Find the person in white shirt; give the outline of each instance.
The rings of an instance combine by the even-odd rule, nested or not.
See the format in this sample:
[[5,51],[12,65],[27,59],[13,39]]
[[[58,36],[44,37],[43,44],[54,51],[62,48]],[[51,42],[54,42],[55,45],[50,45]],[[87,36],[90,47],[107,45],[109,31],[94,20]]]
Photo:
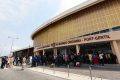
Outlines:
[[92,64],[92,54],[88,54],[89,58],[90,64]]
[[104,65],[104,55],[101,51],[99,55],[100,63],[100,65],[101,63],[103,67]]

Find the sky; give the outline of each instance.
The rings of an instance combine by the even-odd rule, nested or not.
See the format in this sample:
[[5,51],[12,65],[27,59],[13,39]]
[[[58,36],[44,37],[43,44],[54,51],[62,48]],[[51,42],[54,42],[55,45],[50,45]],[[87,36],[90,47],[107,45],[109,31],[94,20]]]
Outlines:
[[[32,42],[31,37],[30,37],[34,30],[40,26],[41,25],[48,20],[65,11],[73,7],[86,1],[88,0],[0,0],[0,56],[7,55],[9,54],[11,50],[12,40],[14,38],[12,49],[12,51],[23,48],[30,46],[28,45],[32,46]],[[10,37],[12,38],[7,38]],[[14,39],[17,38],[19,39]]]

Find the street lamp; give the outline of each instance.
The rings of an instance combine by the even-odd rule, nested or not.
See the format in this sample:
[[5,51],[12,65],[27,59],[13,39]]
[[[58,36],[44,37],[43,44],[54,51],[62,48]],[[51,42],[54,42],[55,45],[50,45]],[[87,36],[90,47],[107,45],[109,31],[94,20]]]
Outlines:
[[8,36],[8,39],[9,37],[12,41],[10,51],[10,57],[12,55],[12,51],[13,45],[15,39],[19,39],[20,38],[16,38]]

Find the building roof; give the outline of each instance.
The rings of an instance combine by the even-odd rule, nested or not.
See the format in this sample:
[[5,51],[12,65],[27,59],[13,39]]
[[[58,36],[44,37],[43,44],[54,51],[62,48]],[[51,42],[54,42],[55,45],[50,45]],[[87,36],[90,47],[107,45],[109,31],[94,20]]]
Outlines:
[[33,48],[35,47],[31,46],[28,46],[30,47],[20,48],[22,49],[17,49],[11,52],[16,52],[28,49]]
[[56,16],[44,23],[40,26],[32,33],[31,38],[33,39],[37,33],[44,29],[45,28],[49,26],[47,25],[53,24],[51,23],[57,22],[57,21],[66,17],[77,12],[89,7],[94,5],[103,1],[106,1],[104,0],[89,0],[85,2],[70,9]]

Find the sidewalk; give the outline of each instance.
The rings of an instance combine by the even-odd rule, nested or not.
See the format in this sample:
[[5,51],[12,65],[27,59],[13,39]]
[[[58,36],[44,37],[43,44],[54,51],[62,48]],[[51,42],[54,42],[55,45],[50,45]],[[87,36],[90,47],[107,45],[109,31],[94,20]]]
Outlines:
[[[62,67],[58,67],[52,68],[44,66],[45,67],[41,66],[31,68],[28,66],[24,68],[26,69],[42,73],[47,74],[53,76],[59,77],[71,80],[91,80],[90,74],[90,70],[89,70],[88,66],[84,65],[82,67],[76,68],[70,67],[69,72],[69,78],[68,75],[68,68]],[[106,66],[102,66],[92,67],[92,72],[91,70],[93,78],[92,80],[119,80],[120,80],[120,65],[104,65]],[[15,67],[13,68],[17,68],[21,69],[21,67]],[[115,70],[113,69],[118,68]],[[101,78],[102,76],[102,79]]]
[[[31,70],[47,74],[55,76],[60,77],[67,79],[74,80],[81,80],[79,79],[84,80],[90,80],[92,79],[88,76],[90,76],[90,72],[88,67],[86,67],[88,66],[84,67],[80,68],[82,67],[78,68],[70,68],[69,73],[70,71],[69,78],[68,75],[68,69],[64,67],[63,68],[57,67],[54,68],[46,67],[43,68],[43,66],[38,66],[40,67],[28,68]],[[106,65],[104,66],[100,66],[96,69],[95,67],[92,68],[92,72],[93,80],[120,80],[120,65]],[[112,69],[114,68],[118,68],[116,70]],[[105,79],[101,79],[101,77],[103,78]],[[98,69],[99,68],[101,69]]]
[[[79,74],[69,73],[69,74],[66,72],[58,71],[54,71],[54,69],[48,69],[37,67],[35,68],[28,68],[31,70],[35,71],[46,74],[53,76],[59,77],[71,80],[91,80],[91,77],[89,76],[83,75],[81,74],[77,75]],[[95,77],[92,77],[92,80],[110,80],[108,79],[103,79]]]

